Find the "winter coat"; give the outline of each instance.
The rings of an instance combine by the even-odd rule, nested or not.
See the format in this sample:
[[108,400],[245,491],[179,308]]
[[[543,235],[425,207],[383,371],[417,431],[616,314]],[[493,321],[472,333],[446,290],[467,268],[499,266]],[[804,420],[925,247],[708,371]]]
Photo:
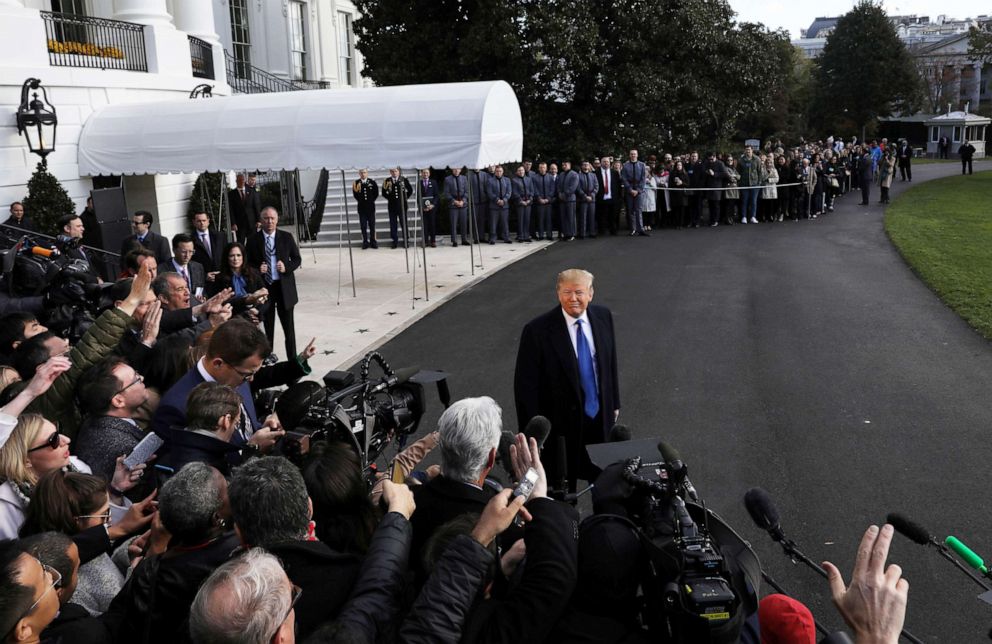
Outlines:
[[755,155],[749,159],[743,154],[738,161],[737,168],[740,175],[739,184],[740,188],[761,186],[762,181],[762,161]]
[[109,355],[114,349],[127,329],[132,320],[131,316],[116,308],[111,308],[99,316],[95,322],[86,332],[78,344],[72,348],[69,356],[72,366],[55,380],[48,391],[33,400],[26,410],[30,413],[39,413],[47,419],[59,425],[61,433],[74,440],[82,419],[74,398],[77,381],[87,369]]
[[674,190],[669,191],[671,208],[677,208],[686,206],[688,202],[688,192],[684,189],[689,187],[690,181],[688,176],[685,170],[673,170],[669,174],[669,188]]
[[711,189],[706,191],[705,197],[709,201],[720,201],[723,197],[723,188],[728,175],[727,174],[726,166],[718,160],[704,162],[703,174],[706,188]]
[[778,198],[778,195],[776,185],[779,181],[779,175],[777,169],[773,168],[765,170],[765,177],[762,198],[769,200],[774,200]]
[[645,181],[645,186],[642,192],[642,211],[647,212],[655,212],[657,209],[657,193],[658,181],[656,176],[648,171]]
[[726,174],[725,187],[729,189],[724,191],[725,198],[729,200],[740,200],[740,192],[737,188],[740,177],[740,174],[735,167],[726,166],[727,176]]
[[73,443],[72,450],[76,455],[90,466],[94,475],[101,476],[107,481],[111,481],[114,475],[117,457],[129,454],[144,436],[144,432],[135,424],[125,419],[109,416],[90,416],[81,424],[77,438]]
[[890,188],[892,183],[895,171],[896,160],[894,156],[883,157],[879,164],[879,172],[878,177],[880,186],[886,188]]

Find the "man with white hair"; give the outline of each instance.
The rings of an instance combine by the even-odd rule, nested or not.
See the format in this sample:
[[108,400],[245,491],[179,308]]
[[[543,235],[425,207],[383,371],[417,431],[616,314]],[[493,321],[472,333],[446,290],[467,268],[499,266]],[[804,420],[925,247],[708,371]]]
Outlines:
[[254,548],[221,566],[201,586],[193,602],[189,615],[190,631],[193,642],[215,644],[295,644],[295,603],[303,592],[291,583],[276,557],[259,548]]
[[441,416],[438,422],[438,443],[441,454],[441,473],[426,484],[414,488],[414,498],[417,510],[410,520],[413,530],[411,558],[417,569],[421,562],[421,550],[435,530],[452,519],[467,513],[480,513],[498,490],[487,484],[486,477],[494,465],[502,429],[501,408],[491,397],[465,398],[452,404]]

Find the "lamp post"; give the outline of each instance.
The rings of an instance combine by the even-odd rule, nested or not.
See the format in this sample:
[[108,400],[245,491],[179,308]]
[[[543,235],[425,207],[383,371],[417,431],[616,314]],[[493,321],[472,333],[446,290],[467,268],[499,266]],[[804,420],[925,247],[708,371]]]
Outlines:
[[[23,84],[21,94],[21,101],[16,114],[16,121],[19,134],[25,135],[31,152],[40,155],[43,167],[47,166],[46,156],[55,150],[57,118],[55,109],[48,100],[46,89],[41,86],[41,80],[34,78],[29,78]],[[42,99],[39,99],[38,91],[40,88]],[[30,91],[32,98],[28,100]]]

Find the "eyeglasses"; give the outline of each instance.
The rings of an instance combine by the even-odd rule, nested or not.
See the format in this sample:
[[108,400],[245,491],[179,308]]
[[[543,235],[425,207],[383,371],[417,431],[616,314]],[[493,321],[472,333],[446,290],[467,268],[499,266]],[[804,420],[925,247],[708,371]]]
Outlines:
[[61,444],[61,434],[58,425],[56,425],[56,429],[46,440],[43,444],[29,449],[26,451],[29,453],[47,448],[54,450],[58,449]]
[[245,382],[251,379],[256,375],[259,370],[257,369],[253,371],[245,372],[240,370],[234,366],[229,363],[225,363],[233,370],[242,378],[242,382]]
[[108,511],[107,513],[98,515],[82,515],[74,517],[75,520],[96,518],[102,519],[102,523],[105,525],[110,525],[112,521],[111,517],[111,513]]
[[132,220],[132,222],[131,222],[134,226],[147,225],[149,225],[145,222],[140,220]]
[[45,573],[51,577],[52,582],[23,615],[26,615],[31,613],[51,590],[56,590],[62,587],[62,576],[57,570],[36,559],[43,569]]
[[[282,623],[289,617],[300,598],[303,592],[301,588],[295,584],[291,584],[291,602],[284,618],[280,624],[279,628],[281,628]],[[270,642],[278,632],[278,627],[269,639]],[[295,629],[295,623],[294,625],[294,631]]]
[[144,376],[140,374],[136,374],[135,378],[132,382],[113,394],[116,395],[123,393],[128,389],[133,386],[139,383],[144,382]]

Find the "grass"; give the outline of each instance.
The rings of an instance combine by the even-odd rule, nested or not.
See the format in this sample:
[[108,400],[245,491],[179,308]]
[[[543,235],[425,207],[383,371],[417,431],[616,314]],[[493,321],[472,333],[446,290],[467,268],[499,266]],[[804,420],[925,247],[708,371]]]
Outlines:
[[958,158],[941,159],[935,158],[914,158],[911,163],[915,166],[916,165],[941,164],[950,163],[960,163],[960,159]]
[[992,193],[992,172],[981,172],[970,176],[956,176],[924,183],[904,192],[887,210],[885,224],[887,233],[905,259],[917,273],[938,295],[941,299],[987,339],[992,339],[992,211],[989,198]]

